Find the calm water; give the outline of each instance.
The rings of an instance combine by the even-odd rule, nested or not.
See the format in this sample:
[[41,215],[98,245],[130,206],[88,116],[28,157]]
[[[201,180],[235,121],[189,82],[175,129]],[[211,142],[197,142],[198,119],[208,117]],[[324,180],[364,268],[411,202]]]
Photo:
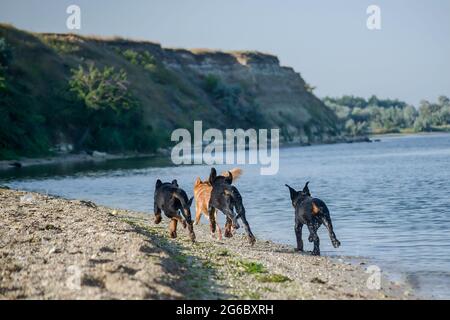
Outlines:
[[[289,148],[280,150],[280,172],[274,176],[259,176],[259,166],[244,166],[244,175],[236,184],[242,193],[249,221],[255,234],[260,237],[294,245],[293,212],[285,182],[300,189],[308,179],[312,194],[324,200],[330,209],[336,233],[342,245],[338,250],[332,248],[325,229],[320,230],[322,254],[332,256],[344,255],[368,257],[386,271],[400,274],[421,293],[439,298],[450,296],[450,135],[440,134],[421,136],[385,137],[375,143],[342,144]],[[86,199],[110,206],[151,212],[154,183],[157,178],[164,180],[178,179],[180,185],[192,195],[192,186],[196,176],[207,177],[210,169],[206,166],[191,166],[174,167],[165,159],[141,159],[72,166],[52,166],[29,168],[0,173],[0,182],[16,188],[45,192],[71,198]],[[308,232],[304,232],[305,243],[308,249],[312,249],[306,238]],[[225,169],[231,166],[217,166],[218,169]]]

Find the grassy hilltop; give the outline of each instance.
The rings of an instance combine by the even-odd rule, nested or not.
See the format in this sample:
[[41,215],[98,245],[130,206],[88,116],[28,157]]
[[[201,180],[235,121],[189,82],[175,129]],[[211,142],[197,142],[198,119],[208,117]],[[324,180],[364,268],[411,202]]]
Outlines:
[[74,151],[147,152],[169,145],[171,130],[180,127],[191,129],[195,120],[203,120],[204,128],[280,128],[282,137],[286,141],[312,142],[331,141],[340,133],[335,114],[311,93],[301,76],[291,68],[281,66],[276,56],[255,52],[227,52],[199,50],[166,49],[155,43],[114,38],[100,38],[66,34],[41,34],[26,32],[4,24],[0,25],[0,159],[12,159],[21,156],[36,157],[50,154],[62,146],[73,146]]

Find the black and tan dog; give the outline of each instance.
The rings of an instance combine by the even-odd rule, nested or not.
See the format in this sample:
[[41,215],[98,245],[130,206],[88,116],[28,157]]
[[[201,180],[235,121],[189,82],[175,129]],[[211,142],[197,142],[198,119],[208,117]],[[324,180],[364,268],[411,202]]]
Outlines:
[[[216,224],[214,211],[217,210],[221,211],[226,215],[225,236],[231,236],[231,228],[238,229],[239,225],[237,220],[240,218],[242,221],[250,244],[253,245],[256,240],[251,230],[245,214],[245,209],[242,202],[242,198],[237,188],[232,185],[233,177],[232,173],[229,171],[227,176],[220,175],[218,176],[215,168],[212,168],[209,178],[209,181],[212,187],[210,200],[209,201],[208,210],[210,222],[211,233],[215,234]],[[235,209],[237,214],[233,213]]]
[[307,226],[310,234],[308,240],[314,243],[313,255],[320,255],[320,242],[317,231],[322,224],[324,224],[328,230],[329,235],[332,243],[335,248],[339,247],[340,243],[337,239],[334,232],[329,211],[327,207],[323,201],[317,198],[312,197],[308,187],[309,182],[307,182],[302,191],[297,191],[286,184],[289,189],[292,204],[295,209],[295,232],[297,240],[297,251],[303,251],[302,230],[303,225]]
[[156,183],[154,197],[154,203],[155,223],[159,224],[162,219],[161,212],[163,211],[166,216],[171,219],[169,226],[170,234],[172,238],[177,238],[177,224],[178,222],[182,223],[184,228],[188,227],[189,235],[191,240],[195,242],[195,234],[193,228],[193,222],[191,218],[191,214],[190,207],[194,198],[189,199],[185,191],[178,186],[177,180],[174,180],[170,183],[164,183],[158,179]]

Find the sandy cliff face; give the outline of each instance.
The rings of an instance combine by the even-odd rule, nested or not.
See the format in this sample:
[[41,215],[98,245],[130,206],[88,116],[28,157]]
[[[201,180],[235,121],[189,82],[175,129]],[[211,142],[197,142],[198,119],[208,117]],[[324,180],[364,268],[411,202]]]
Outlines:
[[305,82],[300,75],[293,68],[281,66],[277,57],[272,55],[256,52],[226,52],[191,50],[193,51],[167,49],[162,59],[167,67],[178,72],[194,72],[201,76],[216,75],[226,83],[232,85],[237,83],[246,89],[246,93],[254,98],[260,109],[266,116],[271,127],[277,127],[282,129],[284,138],[289,138],[295,141],[310,142],[328,140],[338,134],[335,115],[324,106],[322,102],[305,88]]
[[[253,51],[233,51],[229,52],[200,49],[174,49],[162,47],[158,44],[145,42],[135,43],[119,41],[122,46],[138,50],[144,50],[150,52],[169,69],[198,89],[205,77],[212,75],[218,77],[229,86],[238,85],[244,90],[243,95],[251,98],[258,106],[267,119],[267,125],[272,128],[280,128],[282,132],[282,139],[297,142],[325,142],[334,140],[339,134],[339,130],[336,126],[337,120],[334,113],[327,108],[315,95],[306,89],[304,79],[291,67],[281,66],[278,58],[274,55]],[[212,120],[211,125],[225,126],[229,123],[216,123]],[[206,118],[214,109],[214,105],[210,110],[203,114]],[[217,114],[211,114],[211,119],[217,119]],[[202,93],[197,91],[198,95],[202,97]],[[204,99],[201,103],[205,103]]]

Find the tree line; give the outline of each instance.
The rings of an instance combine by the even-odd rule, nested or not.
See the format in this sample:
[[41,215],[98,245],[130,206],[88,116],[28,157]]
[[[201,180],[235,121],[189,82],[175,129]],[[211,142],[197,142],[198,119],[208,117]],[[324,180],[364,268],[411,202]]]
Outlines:
[[432,102],[425,100],[421,101],[418,108],[399,100],[384,99],[380,99],[374,95],[368,99],[363,98],[350,95],[345,95],[339,98],[325,97],[323,100],[326,106],[335,112],[340,124],[341,128],[345,134],[352,136],[371,134],[396,133],[417,132],[444,131],[450,131],[450,99],[445,96],[440,96],[436,102]]

